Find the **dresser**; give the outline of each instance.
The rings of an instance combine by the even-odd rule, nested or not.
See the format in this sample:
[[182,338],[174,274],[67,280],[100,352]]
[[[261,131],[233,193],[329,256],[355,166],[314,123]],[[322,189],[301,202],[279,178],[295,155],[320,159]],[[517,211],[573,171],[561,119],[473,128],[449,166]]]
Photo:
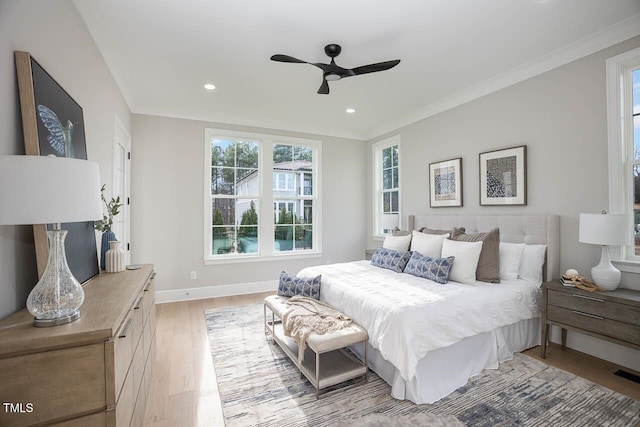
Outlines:
[[85,296],[80,319],[68,324],[46,328],[32,327],[32,317],[25,309],[14,314],[0,322],[0,405],[0,426],[52,425],[68,427],[77,426],[140,426],[142,423],[155,355],[155,294],[153,265],[143,265],[140,269],[114,273],[101,273],[83,285]]
[[614,291],[600,292],[587,292],[574,287],[563,286],[559,281],[551,281],[543,284],[543,301],[541,358],[545,358],[550,324],[558,326],[562,329],[562,348],[566,347],[567,330],[571,330],[632,348],[640,350],[640,292],[627,289],[618,289]]

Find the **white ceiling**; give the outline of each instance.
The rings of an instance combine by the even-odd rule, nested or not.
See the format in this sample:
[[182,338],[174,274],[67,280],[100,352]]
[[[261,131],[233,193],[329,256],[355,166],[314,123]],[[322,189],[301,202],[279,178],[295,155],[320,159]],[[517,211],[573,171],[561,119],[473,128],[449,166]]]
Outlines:
[[[132,111],[137,113],[239,124],[361,139],[369,139],[525,79],[634,36],[640,34],[640,0],[226,0],[74,0]],[[329,42],[343,45],[336,63],[347,68],[399,58],[402,62],[392,70],[353,77],[330,83],[330,95],[316,94],[322,80],[322,70],[307,64],[288,64],[269,61],[272,54],[282,53],[311,62],[330,62],[323,49]],[[202,88],[207,81],[218,87],[210,93]],[[356,114],[345,114],[348,107],[357,109]]]

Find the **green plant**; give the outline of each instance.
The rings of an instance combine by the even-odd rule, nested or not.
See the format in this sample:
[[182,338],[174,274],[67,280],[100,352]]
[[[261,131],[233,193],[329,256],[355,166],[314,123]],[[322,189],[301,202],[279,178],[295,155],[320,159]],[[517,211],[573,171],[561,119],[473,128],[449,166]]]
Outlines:
[[119,214],[119,209],[124,205],[120,201],[120,197],[112,198],[108,203],[104,195],[106,184],[104,184],[101,189],[101,198],[104,203],[106,208],[107,214],[103,214],[103,219],[101,220],[95,221],[94,228],[102,232],[112,231],[113,222],[113,218]]

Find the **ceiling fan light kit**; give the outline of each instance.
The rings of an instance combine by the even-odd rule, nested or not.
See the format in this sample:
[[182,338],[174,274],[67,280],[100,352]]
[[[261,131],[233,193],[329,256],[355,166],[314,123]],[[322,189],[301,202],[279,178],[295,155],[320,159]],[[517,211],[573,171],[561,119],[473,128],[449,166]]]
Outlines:
[[331,58],[330,64],[320,63],[312,63],[295,58],[288,55],[280,54],[273,55],[270,59],[277,62],[300,63],[313,65],[323,70],[323,80],[317,94],[329,94],[329,81],[336,81],[348,77],[375,72],[384,71],[392,68],[399,64],[401,60],[394,60],[371,64],[350,69],[348,69],[338,66],[335,62],[335,57],[341,53],[341,46],[337,44],[330,44],[324,47],[325,54]]

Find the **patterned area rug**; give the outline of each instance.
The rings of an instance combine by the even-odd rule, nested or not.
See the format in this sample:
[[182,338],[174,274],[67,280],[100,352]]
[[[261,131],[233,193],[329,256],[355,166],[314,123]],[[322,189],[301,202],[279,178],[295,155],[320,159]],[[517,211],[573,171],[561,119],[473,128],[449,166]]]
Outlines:
[[361,378],[321,394],[320,400],[316,400],[314,387],[305,379],[301,379],[297,369],[280,348],[264,336],[262,303],[210,310],[205,313],[210,345],[220,392],[226,426],[413,426],[418,425],[441,426],[635,426],[640,424],[640,402],[614,392],[569,373],[549,366],[525,355],[517,354],[513,360],[502,364],[498,370],[486,370],[449,396],[433,404],[417,405],[408,401],[400,401],[390,397],[390,386],[372,372],[366,384]]

